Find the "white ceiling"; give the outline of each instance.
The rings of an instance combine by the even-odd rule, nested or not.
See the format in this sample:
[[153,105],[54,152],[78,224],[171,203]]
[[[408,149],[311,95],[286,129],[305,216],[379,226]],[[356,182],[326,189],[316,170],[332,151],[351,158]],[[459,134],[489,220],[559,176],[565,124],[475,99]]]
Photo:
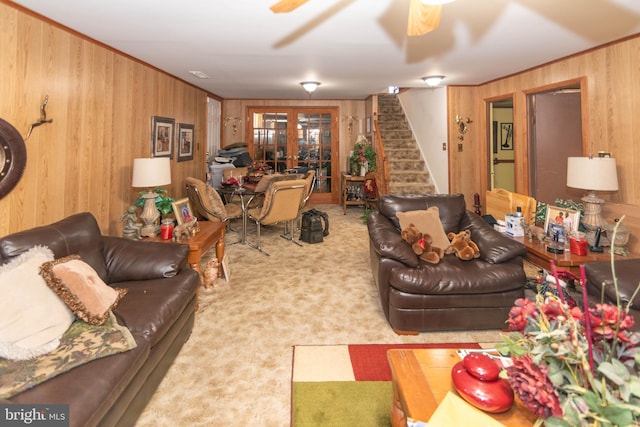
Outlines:
[[[423,87],[422,76],[437,74],[446,75],[443,85],[479,84],[640,32],[640,0],[460,0],[444,5],[440,26],[436,31],[417,37],[405,36],[409,0],[312,0],[288,14],[273,14],[268,7],[277,0],[111,0],[107,2],[96,0],[14,0],[20,5],[137,58],[223,98],[290,99],[306,99],[307,95],[298,83],[305,80],[316,80],[323,83],[313,95],[313,99],[363,99],[372,94],[386,91],[388,86]],[[211,78],[202,81],[190,75],[191,70],[203,71]]]

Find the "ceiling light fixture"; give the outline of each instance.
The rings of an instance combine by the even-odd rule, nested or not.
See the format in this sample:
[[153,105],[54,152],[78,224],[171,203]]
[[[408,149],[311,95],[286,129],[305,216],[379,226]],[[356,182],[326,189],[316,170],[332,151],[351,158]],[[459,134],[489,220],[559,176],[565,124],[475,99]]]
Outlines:
[[209,79],[209,76],[203,72],[201,71],[189,71],[190,74],[200,79]]
[[314,91],[319,87],[321,83],[316,81],[305,81],[300,83],[300,84],[309,95],[310,97]]
[[445,77],[446,76],[438,75],[433,75],[435,76],[430,76],[422,77],[422,79],[429,87],[433,87],[438,86]]

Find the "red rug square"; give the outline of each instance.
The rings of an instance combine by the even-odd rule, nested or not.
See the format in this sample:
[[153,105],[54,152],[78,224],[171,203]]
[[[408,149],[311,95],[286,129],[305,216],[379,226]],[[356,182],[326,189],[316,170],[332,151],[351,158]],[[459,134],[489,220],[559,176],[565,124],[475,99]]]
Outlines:
[[356,381],[391,381],[391,371],[387,359],[387,351],[390,349],[455,348],[464,348],[477,349],[481,347],[476,343],[457,343],[445,344],[440,343],[436,344],[374,344],[348,345],[349,353],[354,374]]

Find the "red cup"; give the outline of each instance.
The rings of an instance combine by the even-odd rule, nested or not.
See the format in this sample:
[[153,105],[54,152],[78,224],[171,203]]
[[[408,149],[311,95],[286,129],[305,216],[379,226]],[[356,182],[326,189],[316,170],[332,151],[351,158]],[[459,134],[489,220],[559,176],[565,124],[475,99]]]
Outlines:
[[575,255],[583,256],[587,255],[587,241],[585,237],[580,237],[570,236],[569,240],[570,242],[570,252]]
[[172,238],[172,234],[173,232],[174,226],[173,222],[167,223],[162,222],[161,227],[160,226],[161,234],[161,238],[164,240],[168,240]]

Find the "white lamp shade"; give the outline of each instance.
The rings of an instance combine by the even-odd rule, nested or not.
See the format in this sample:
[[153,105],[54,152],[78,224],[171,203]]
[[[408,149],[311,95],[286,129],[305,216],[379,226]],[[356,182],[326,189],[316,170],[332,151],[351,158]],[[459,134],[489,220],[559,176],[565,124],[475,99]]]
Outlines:
[[569,187],[594,191],[618,191],[618,183],[616,167],[616,162],[614,158],[588,157],[569,157],[567,167],[567,186]]
[[157,157],[155,158],[135,158],[133,164],[132,183],[132,187],[141,187],[148,188],[161,186],[171,184],[170,159],[167,157]]

